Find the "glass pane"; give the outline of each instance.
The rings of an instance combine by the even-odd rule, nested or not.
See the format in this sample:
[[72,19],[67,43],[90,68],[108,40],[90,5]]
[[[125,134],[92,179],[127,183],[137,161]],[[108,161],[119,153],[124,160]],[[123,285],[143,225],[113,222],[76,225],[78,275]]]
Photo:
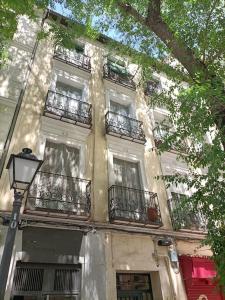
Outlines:
[[[30,183],[38,167],[39,163],[38,161],[30,160],[17,157],[15,159],[15,181],[18,181],[26,183],[26,182]],[[18,187],[19,189],[19,184]]]
[[75,98],[79,100],[83,99],[82,98],[82,89],[77,88],[66,84],[58,81],[56,84],[56,91],[59,93],[69,97]]
[[44,172],[48,172],[58,174],[65,175],[73,177],[77,177],[79,172],[79,149],[63,144],[59,143],[55,143],[47,140],[46,142],[44,158],[44,162],[42,167],[42,171]]
[[115,183],[115,184],[125,186],[123,187],[128,187],[138,189],[142,188],[141,187],[141,183],[138,163],[135,163],[122,160],[115,158],[113,160],[114,169]]
[[127,273],[119,273],[121,274],[117,274],[117,299],[120,300],[152,300],[152,290],[151,286],[150,275],[149,274]]
[[127,116],[129,116],[129,106],[126,106],[116,102],[112,101],[110,101],[110,110],[113,112]]

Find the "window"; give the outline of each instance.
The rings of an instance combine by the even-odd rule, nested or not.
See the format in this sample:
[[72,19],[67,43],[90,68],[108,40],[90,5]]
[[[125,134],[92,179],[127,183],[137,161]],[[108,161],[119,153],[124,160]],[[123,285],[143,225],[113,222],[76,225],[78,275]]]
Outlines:
[[115,197],[117,201],[116,205],[118,217],[124,219],[133,220],[133,221],[137,220],[141,221],[145,214],[143,214],[145,205],[145,196],[141,187],[142,187],[138,163],[130,162],[114,158],[113,161],[114,174],[115,186],[116,187],[115,192]]
[[46,144],[44,156],[44,163],[41,169],[38,173],[29,191],[28,198],[28,203],[31,209],[35,209],[60,213],[67,213],[86,217],[89,215],[90,205],[90,181],[84,179],[78,178],[80,171],[80,150],[65,144],[57,143],[50,141],[46,141]]
[[125,63],[123,61],[114,59],[115,58],[108,58],[107,62],[108,66],[110,69],[110,70],[119,75],[123,77],[125,77],[129,76],[129,74],[125,66]]
[[57,81],[56,86],[56,93],[53,98],[52,101],[54,106],[57,111],[57,113],[60,108],[62,114],[65,116],[69,115],[70,113],[79,114],[81,113],[82,105],[81,101],[82,99],[82,90]]
[[171,199],[169,200],[169,204],[173,226],[175,230],[182,229],[201,230],[205,230],[207,221],[200,209],[197,213],[193,213],[193,206],[190,202],[183,205],[183,203],[188,197],[187,195],[171,192]]
[[80,126],[85,127],[91,127],[91,105],[86,102],[82,101],[83,99],[83,89],[69,85],[59,81],[57,81],[56,84],[55,91],[48,91],[48,93],[44,110],[44,115],[52,118],[59,119],[65,122],[74,123]]
[[130,104],[125,105],[115,101],[111,100],[110,103],[110,110],[106,115],[106,132],[109,134],[113,135],[142,144],[146,142],[144,133],[142,125],[142,122],[137,120],[134,118],[132,118],[132,105]]
[[81,101],[82,99],[82,93],[83,93],[82,89],[66,84],[62,82],[58,81],[56,84],[56,92],[65,96],[72,98],[74,98]]
[[115,82],[116,83],[126,87],[134,90],[136,88],[135,84],[133,80],[133,77],[129,72],[124,62],[111,57],[108,57],[107,61],[105,64],[103,69],[104,73],[104,78],[106,78]]
[[61,47],[60,46],[56,47],[56,53],[58,53],[62,59],[67,60],[76,61],[78,63],[82,63],[84,55],[84,45],[78,44],[79,43],[75,44],[74,49],[69,49]]
[[65,144],[52,142],[52,141],[47,140],[46,143],[44,157],[44,163],[41,169],[43,171],[41,172],[46,172],[68,176],[74,177],[78,177],[79,173],[79,149],[70,146]]
[[46,208],[50,209],[54,211],[67,211],[71,213],[73,212],[76,213],[80,208],[82,196],[82,183],[78,180],[76,180],[79,174],[79,149],[63,144],[58,144],[51,141],[46,141],[46,144],[44,156],[44,163],[41,169],[39,181],[39,185],[41,185],[41,191],[42,197],[37,199],[36,200],[36,207],[42,208]]
[[[56,300],[66,299],[71,300],[76,300],[80,299],[81,269],[79,265],[59,265],[24,263],[18,263],[16,267],[13,283],[12,297],[11,299],[15,300],[19,299],[28,300],[45,300],[49,299]],[[48,278],[48,280],[44,280],[44,278]]]
[[120,300],[153,300],[153,299],[150,276],[149,274],[127,273],[117,273],[116,277],[117,281],[117,299]]
[[74,48],[72,49],[68,49],[64,47],[58,46],[57,46],[55,50],[54,57],[55,59],[63,62],[70,65],[84,70],[90,72],[91,68],[90,59],[91,58],[84,54],[85,46],[77,42],[74,46]]
[[131,125],[132,127],[131,121],[129,117],[130,111],[130,107],[128,106],[123,105],[113,101],[110,101],[110,110],[113,114],[112,117],[116,127],[122,132],[125,134],[127,134],[131,133],[132,129]]
[[141,181],[139,171],[139,167],[138,163],[126,161],[115,158],[113,158],[114,176],[115,180],[115,184],[118,185],[131,188],[140,189],[141,189]]
[[155,122],[154,134],[155,139],[162,140],[163,140],[165,136],[167,136],[170,131],[170,130],[169,126],[164,125],[159,123],[160,122]]
[[115,102],[111,100],[110,103],[110,110],[115,113],[118,114],[126,116],[129,116],[130,114],[130,107],[131,106],[127,105],[126,106],[119,103]]

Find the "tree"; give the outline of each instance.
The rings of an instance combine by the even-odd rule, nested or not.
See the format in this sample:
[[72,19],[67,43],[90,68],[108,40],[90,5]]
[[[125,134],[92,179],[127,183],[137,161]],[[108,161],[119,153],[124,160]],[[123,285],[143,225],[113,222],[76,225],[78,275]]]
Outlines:
[[[121,54],[128,53],[132,60],[142,67],[143,82],[151,77],[153,71],[164,72],[173,82],[170,90],[159,95],[153,95],[150,100],[150,105],[165,105],[170,113],[169,119],[176,129],[175,133],[167,137],[161,147],[162,152],[174,145],[179,152],[179,157],[189,165],[189,174],[182,176],[178,175],[165,177],[169,184],[186,183],[189,188],[197,190],[189,200],[196,211],[200,208],[208,219],[208,234],[205,242],[211,246],[218,271],[221,284],[225,286],[225,222],[225,156],[224,152],[225,142],[225,127],[224,56],[224,45],[225,27],[223,23],[225,13],[223,0],[132,0],[128,1],[122,0],[59,0],[54,2],[63,3],[69,9],[71,21],[66,29],[53,26],[50,30],[55,37],[56,42],[68,43],[75,35],[86,35],[91,38],[97,38],[99,32],[109,34],[113,31],[117,34],[120,43],[108,42]],[[9,11],[15,11],[14,20],[17,14],[25,13],[33,18],[32,9],[34,4],[41,7],[51,4],[47,1],[28,1],[31,11],[21,10],[16,6],[22,1],[2,1],[11,5]],[[182,141],[191,137],[191,142],[183,154]],[[205,136],[207,132],[211,135],[212,144],[206,143]],[[77,22],[86,26],[79,26],[79,30],[74,30]],[[16,30],[13,22],[12,31]],[[12,2],[18,4],[12,7]],[[200,169],[205,171],[199,173]]]
[[[179,158],[185,161],[189,167],[189,173],[185,176],[163,176],[169,183],[177,184],[184,183],[190,188],[197,190],[188,201],[192,203],[195,212],[201,209],[208,219],[208,234],[205,242],[211,246],[218,271],[220,281],[223,286],[225,285],[225,226],[224,222],[225,216],[225,157],[224,153],[225,141],[225,104],[224,81],[224,44],[225,28],[223,24],[224,14],[224,1],[192,0],[183,1],[175,0],[133,0],[129,1],[121,0],[97,0],[79,1],[67,0],[66,4],[78,21],[87,25],[87,33],[93,32],[95,38],[97,32],[105,32],[116,31],[122,45],[114,47],[121,53],[129,53],[134,62],[142,66],[143,76],[148,78],[153,70],[165,73],[174,83],[169,92],[151,97],[151,106],[156,104],[166,106],[170,112],[169,120],[176,128],[176,132],[166,138],[161,147],[161,151],[165,151],[173,145],[180,153]],[[183,141],[191,137],[191,143],[183,154]],[[212,144],[206,143],[205,136],[207,132],[211,135]],[[189,85],[184,88],[184,81]],[[179,91],[178,97],[174,95]],[[187,205],[184,200],[183,206]],[[203,173],[198,171],[204,169]]]

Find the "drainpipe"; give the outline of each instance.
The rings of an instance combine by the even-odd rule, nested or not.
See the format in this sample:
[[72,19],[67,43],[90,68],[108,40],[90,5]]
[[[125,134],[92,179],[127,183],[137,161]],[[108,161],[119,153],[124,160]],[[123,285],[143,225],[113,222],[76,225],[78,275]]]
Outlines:
[[[4,168],[9,149],[14,131],[17,121],[20,110],[23,100],[25,92],[27,87],[28,81],[31,71],[34,60],[39,42],[38,38],[37,37],[32,52],[30,61],[28,65],[26,74],[23,86],[20,92],[20,93],[15,109],[13,116],[8,133],[4,146],[3,152],[0,161],[0,178],[1,178]],[[42,19],[40,28],[42,29],[45,21],[48,16],[48,14],[49,10],[46,10]]]

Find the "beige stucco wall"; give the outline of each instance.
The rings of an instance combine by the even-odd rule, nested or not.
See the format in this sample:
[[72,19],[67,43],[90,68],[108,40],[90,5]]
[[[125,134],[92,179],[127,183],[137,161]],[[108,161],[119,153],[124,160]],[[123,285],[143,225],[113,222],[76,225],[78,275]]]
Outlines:
[[[14,132],[10,146],[7,161],[11,153],[15,153],[16,154],[20,152],[22,148],[27,147],[32,149],[35,154],[37,151],[38,140],[40,133],[40,120],[41,114],[45,101],[45,99],[50,82],[51,69],[52,45],[50,41],[45,40],[40,42],[37,50],[25,93],[24,96],[23,101]],[[8,171],[5,169],[0,180],[0,196],[1,200],[0,205],[0,210],[8,210],[11,208],[13,196],[11,192],[9,192]]]
[[200,256],[212,256],[212,252],[209,246],[205,245],[199,241],[193,240],[177,240],[176,243],[177,250],[179,254],[179,255],[183,255]]
[[[108,232],[104,235],[105,258],[106,288],[107,300],[116,300],[116,272],[151,272],[151,278],[153,286],[155,300],[187,299],[180,272],[176,273],[171,266],[168,256],[167,247],[157,247],[159,258],[159,267],[153,257],[154,249],[153,237],[139,234],[131,234]],[[92,206],[91,221],[108,222],[108,183],[109,179],[107,141],[105,133],[105,113],[106,109],[105,84],[102,78],[102,69],[104,49],[98,43],[88,44],[88,53],[91,57],[92,72],[89,83],[90,87],[90,101],[93,113],[93,125],[90,133],[86,141],[86,163],[85,176],[92,181]],[[39,142],[41,133],[41,116],[47,92],[51,81],[53,48],[50,40],[40,41],[34,61],[15,130],[10,147],[9,153],[19,153],[23,147],[32,148],[34,153],[38,153]],[[160,207],[164,229],[172,229],[167,203],[167,196],[164,182],[154,177],[162,174],[160,159],[153,147],[152,125],[149,117],[144,94],[142,89],[138,87],[135,97],[138,119],[143,121],[147,142],[143,152],[145,172],[148,179],[148,190],[158,193]],[[5,169],[0,182],[0,210],[10,210],[12,206],[13,195],[9,190],[8,175]],[[199,248],[199,242],[176,240],[178,253],[183,254],[209,255],[211,250]],[[121,138],[120,143],[124,143]],[[132,141],[129,146],[132,147]]]
[[153,255],[154,251],[154,243],[153,238],[154,237],[134,234],[116,233],[109,232],[105,234],[106,264],[107,290],[108,300],[112,300],[116,299],[116,272],[137,272],[150,273],[154,297],[154,300],[167,300],[180,299],[185,300],[186,296],[183,283],[182,278],[180,273],[176,274],[177,270],[172,269],[167,252],[167,247],[162,247],[156,246],[157,252],[159,259],[159,267]]
[[[106,109],[105,90],[104,82],[102,78],[102,70],[104,49],[98,43],[88,44],[88,53],[91,58],[92,71],[90,79],[90,95],[93,112],[93,126],[90,134],[87,140],[87,167],[86,169],[87,177],[92,180],[92,219],[99,221],[106,221],[108,218],[108,166],[107,147],[105,131],[105,119],[104,117]],[[21,109],[11,143],[9,153],[19,153],[23,147],[32,148],[34,153],[38,153],[38,145],[40,137],[41,123],[40,121],[46,95],[50,84],[52,69],[52,59],[53,49],[51,40],[46,40],[39,43],[25,93]],[[156,176],[161,174],[160,163],[155,151],[151,151],[152,139],[152,132],[151,123],[149,119],[143,91],[139,88],[135,97],[138,118],[144,122],[144,126],[147,142],[144,153],[144,159],[145,171],[149,184],[148,190],[155,192],[158,194],[163,223],[165,228],[171,228],[170,220],[166,202],[166,195],[164,183],[155,179]],[[9,210],[12,203],[12,195],[9,191],[8,179],[8,175],[5,169],[3,175],[0,181],[0,193],[1,197],[0,210]],[[129,146],[132,148],[132,141]],[[123,139],[119,141],[123,144]],[[76,130],[76,125],[73,129]]]

